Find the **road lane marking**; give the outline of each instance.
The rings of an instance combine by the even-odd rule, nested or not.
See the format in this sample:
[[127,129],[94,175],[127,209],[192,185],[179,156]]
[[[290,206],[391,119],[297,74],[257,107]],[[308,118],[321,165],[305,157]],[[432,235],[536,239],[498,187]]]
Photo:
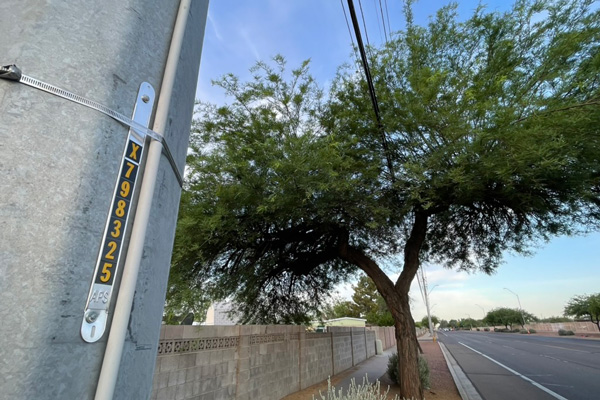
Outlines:
[[589,351],[585,351],[574,349],[567,348],[556,346],[540,344],[543,346],[554,348],[567,350],[570,351],[586,353],[590,353]]
[[550,395],[555,398],[561,400],[569,400],[564,397],[554,392],[540,384],[525,376],[507,366],[484,354],[461,342],[458,343],[463,346],[484,357],[505,369],[537,387]]

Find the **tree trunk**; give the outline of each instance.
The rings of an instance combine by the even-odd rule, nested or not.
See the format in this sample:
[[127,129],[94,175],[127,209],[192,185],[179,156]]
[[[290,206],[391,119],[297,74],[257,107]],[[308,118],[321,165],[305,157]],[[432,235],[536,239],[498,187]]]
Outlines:
[[422,212],[415,212],[415,221],[404,249],[404,267],[395,285],[376,263],[362,251],[351,246],[348,241],[348,236],[341,238],[338,249],[340,258],[359,267],[372,279],[387,305],[395,321],[395,335],[397,343],[400,396],[407,399],[423,399],[423,390],[419,376],[418,361],[418,345],[414,321],[411,315],[408,294],[411,283],[414,278],[419,267],[419,253],[425,238],[427,227],[427,215]]
[[401,306],[406,311],[395,317],[395,334],[398,357],[398,375],[401,397],[408,399],[423,399],[423,389],[419,375],[418,360],[419,355],[418,348],[418,344],[414,322],[410,314],[409,309],[408,296],[403,296],[406,300],[401,300]]

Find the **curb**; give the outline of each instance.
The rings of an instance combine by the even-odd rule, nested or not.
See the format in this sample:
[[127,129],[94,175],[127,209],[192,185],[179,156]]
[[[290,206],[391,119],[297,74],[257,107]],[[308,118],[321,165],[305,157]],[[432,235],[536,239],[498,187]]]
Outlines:
[[443,354],[451,374],[456,385],[460,395],[463,400],[483,400],[482,398],[466,375],[442,342],[438,342]]

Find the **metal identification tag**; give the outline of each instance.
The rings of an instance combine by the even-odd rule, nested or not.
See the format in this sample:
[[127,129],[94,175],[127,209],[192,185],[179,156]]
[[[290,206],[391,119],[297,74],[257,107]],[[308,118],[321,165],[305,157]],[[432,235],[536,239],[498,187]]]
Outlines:
[[[132,200],[138,179],[140,163],[144,152],[144,133],[135,131],[135,127],[130,127],[116,185],[114,191],[110,208],[90,289],[88,296],[81,328],[81,336],[87,342],[92,343],[98,341],[103,335],[105,331],[116,279],[121,261],[122,250],[126,233]],[[155,93],[151,85],[144,81],[140,86],[133,114],[132,120],[146,128],[148,127],[153,108]]]

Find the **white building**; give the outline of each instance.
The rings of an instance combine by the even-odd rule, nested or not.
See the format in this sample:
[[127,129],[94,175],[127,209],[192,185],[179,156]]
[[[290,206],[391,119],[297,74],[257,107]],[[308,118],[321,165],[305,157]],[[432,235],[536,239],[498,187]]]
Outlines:
[[204,325],[235,325],[240,321],[234,316],[230,316],[229,313],[233,308],[232,303],[228,302],[218,302],[214,303],[208,308]]

